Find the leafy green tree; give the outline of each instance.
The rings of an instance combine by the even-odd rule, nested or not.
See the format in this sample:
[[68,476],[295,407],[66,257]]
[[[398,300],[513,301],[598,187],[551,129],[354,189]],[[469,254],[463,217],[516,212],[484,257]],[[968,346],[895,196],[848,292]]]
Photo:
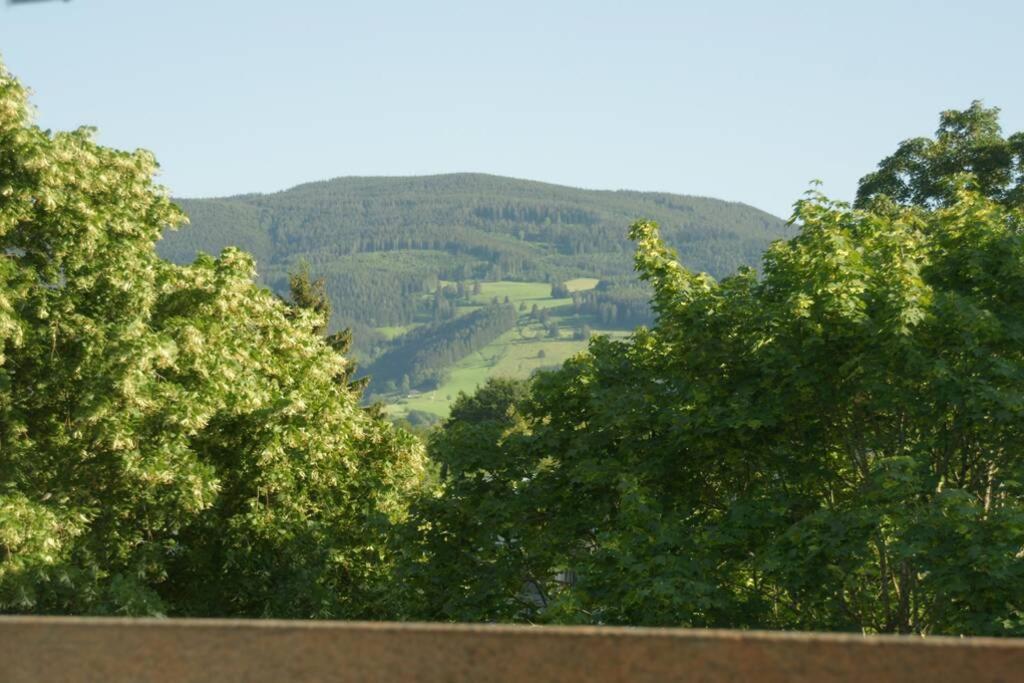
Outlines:
[[471,395],[460,391],[451,407],[449,418],[444,422],[447,428],[462,422],[476,423],[497,421],[503,424],[511,419],[514,412],[527,398],[529,386],[525,380],[500,377],[491,377]]
[[[308,262],[302,261],[296,270],[289,274],[289,302],[293,308],[302,310],[311,311],[317,315],[318,319],[313,329],[314,334],[325,335],[327,344],[339,354],[346,355],[352,350],[353,334],[350,327],[328,335],[332,312],[332,305],[326,290],[324,278],[312,279]],[[357,364],[350,361],[338,380],[348,385],[350,389],[360,394],[365,390],[369,383],[371,377],[365,376],[353,381],[352,377],[357,369]],[[371,406],[372,410],[377,410],[377,406]]]
[[[520,409],[528,394],[528,383],[523,380],[491,378],[471,396],[460,391],[452,406],[450,418],[429,436],[444,494],[426,493],[413,505],[405,532],[398,540],[405,557],[399,577],[405,590],[400,616],[433,620],[478,621],[507,620],[526,613],[536,615],[538,606],[524,595],[524,582],[532,581],[523,541],[516,533],[522,529],[516,486],[530,470],[530,461],[504,447],[507,439],[517,439],[525,425]],[[547,568],[541,563],[536,569],[543,571]]]
[[324,278],[311,279],[309,262],[302,260],[295,271],[289,273],[289,291],[291,304],[297,308],[312,311],[320,315],[321,320],[314,329],[315,333],[322,336],[326,334],[330,324],[332,306],[326,290],[326,282]]
[[884,195],[897,202],[922,206],[946,205],[956,200],[956,185],[953,181],[958,174],[969,173],[979,192],[1006,205],[1024,206],[1024,132],[1019,132],[1007,138],[1003,137],[998,118],[999,108],[985,108],[980,101],[975,101],[964,111],[951,110],[942,112],[935,138],[914,138],[903,142],[894,154],[884,159],[875,171],[861,179],[857,195],[857,205],[862,207],[874,197]]
[[571,292],[566,284],[562,282],[556,282],[551,284],[550,297],[554,299],[567,298],[571,296]]
[[[798,204],[801,236],[768,252],[762,283],[742,274],[719,285],[681,270],[662,248],[651,225],[636,226],[639,268],[654,285],[658,341],[669,354],[666,376],[685,379],[691,400],[680,407],[722,436],[714,449],[686,448],[720,458],[702,473],[727,472],[736,479],[720,491],[740,503],[719,510],[726,520],[740,513],[772,541],[760,547],[737,547],[757,559],[738,575],[760,583],[757,594],[743,597],[746,609],[771,595],[768,625],[901,632],[1020,633],[1020,541],[1024,541],[1017,473],[1022,464],[1016,443],[1023,421],[1016,397],[1024,386],[1024,364],[1013,331],[1024,312],[1019,299],[1005,294],[1017,288],[1014,265],[1022,259],[1021,216],[961,186],[954,200],[938,211],[885,208],[860,213],[816,197]],[[727,465],[733,457],[765,479],[760,482]],[[773,533],[764,528],[775,509],[783,521]],[[706,380],[719,359],[724,379]]]
[[349,363],[314,332],[325,320],[316,311],[291,309],[267,290],[253,286],[254,260],[234,248],[181,267],[160,259],[153,248],[166,227],[182,223],[183,215],[151,180],[156,164],[149,152],[122,152],[95,145],[89,129],[53,134],[31,124],[25,89],[0,67],[0,611],[41,613],[371,617],[385,612],[391,560],[385,549],[391,523],[405,516],[405,499],[421,479],[423,468],[418,442],[358,408],[358,395],[342,381]]
[[[1024,296],[1024,215],[982,194],[964,177],[949,200],[933,209],[877,202],[860,211],[813,194],[796,206],[799,235],[768,250],[761,279],[748,269],[720,282],[682,267],[650,221],[633,225],[637,270],[652,286],[657,323],[622,342],[599,337],[558,372],[541,374],[516,412],[516,424],[452,422],[430,446],[437,459],[459,464],[442,473],[443,496],[431,502],[435,521],[423,554],[453,568],[445,582],[462,589],[426,603],[426,614],[439,618],[528,619],[574,622],[1000,635],[1024,633],[1024,527],[1022,433],[1024,425]],[[543,595],[541,611],[522,596]]]

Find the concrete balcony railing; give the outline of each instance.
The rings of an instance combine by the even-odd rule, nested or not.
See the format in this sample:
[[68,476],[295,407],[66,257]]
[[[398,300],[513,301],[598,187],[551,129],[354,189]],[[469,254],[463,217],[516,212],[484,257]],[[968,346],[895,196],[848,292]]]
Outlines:
[[799,682],[861,681],[873,683],[914,681],[972,683],[987,681],[1024,681],[1024,641],[975,638],[864,637],[845,635],[658,629],[528,627],[373,623],[0,617],[0,679],[2,683],[88,681],[145,683],[159,681],[189,682],[414,681],[582,681],[598,683],[609,681],[776,681]]

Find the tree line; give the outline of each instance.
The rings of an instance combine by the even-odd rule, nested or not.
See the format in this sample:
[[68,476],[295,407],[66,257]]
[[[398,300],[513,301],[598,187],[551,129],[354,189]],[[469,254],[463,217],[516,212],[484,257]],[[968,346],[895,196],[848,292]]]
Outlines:
[[516,325],[519,316],[515,307],[509,304],[493,304],[443,323],[416,328],[401,337],[368,368],[373,391],[393,391],[397,389],[407,391],[411,388],[432,388],[442,383],[444,368],[483,348]]
[[605,328],[632,329],[642,325],[651,325],[654,320],[653,312],[650,306],[650,289],[633,279],[602,279],[594,289],[575,292],[571,293],[574,313],[592,316]]

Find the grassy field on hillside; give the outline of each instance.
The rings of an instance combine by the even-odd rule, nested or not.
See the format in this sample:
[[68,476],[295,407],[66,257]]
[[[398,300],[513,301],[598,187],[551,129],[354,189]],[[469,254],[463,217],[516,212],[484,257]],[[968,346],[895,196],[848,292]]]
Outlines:
[[394,403],[389,404],[389,412],[397,416],[403,416],[411,410],[425,411],[441,417],[447,416],[449,405],[459,392],[471,393],[490,376],[517,377],[526,377],[539,368],[559,365],[572,355],[586,349],[586,342],[568,339],[522,339],[518,330],[512,330],[480,351],[472,354],[455,365],[451,370],[448,380],[436,390],[396,398]]
[[[495,297],[502,303],[507,296],[511,303],[518,305],[523,302],[529,310],[534,303],[540,308],[549,308],[571,304],[572,300],[568,298],[551,299],[551,285],[543,282],[526,282],[498,281],[481,283],[481,293],[471,297],[471,301],[475,304],[483,305],[491,302]],[[592,286],[596,285],[596,279]]]
[[565,284],[571,292],[582,291],[592,289],[598,284],[599,279],[595,278],[575,278],[565,282]]
[[[516,328],[510,330],[484,348],[464,358],[451,367],[447,380],[435,390],[383,397],[391,414],[396,417],[406,416],[410,411],[424,411],[440,418],[447,416],[450,404],[460,391],[471,393],[488,378],[494,376],[525,378],[538,369],[558,366],[573,355],[586,349],[588,341],[573,337],[576,331],[588,324],[593,333],[620,337],[628,334],[621,330],[603,330],[589,317],[573,315],[571,298],[551,298],[551,285],[547,283],[499,281],[481,283],[481,293],[472,297],[473,305],[460,307],[460,311],[467,312],[492,301],[495,296],[502,303],[506,297],[516,306],[523,305]],[[548,322],[558,324],[559,337],[551,337],[545,328],[531,313],[534,304],[540,309],[548,309]],[[594,278],[580,278],[566,282],[571,292],[593,288],[599,281]]]
[[414,324],[401,326],[388,326],[375,328],[376,331],[381,333],[386,339],[391,340],[405,334],[419,325]]

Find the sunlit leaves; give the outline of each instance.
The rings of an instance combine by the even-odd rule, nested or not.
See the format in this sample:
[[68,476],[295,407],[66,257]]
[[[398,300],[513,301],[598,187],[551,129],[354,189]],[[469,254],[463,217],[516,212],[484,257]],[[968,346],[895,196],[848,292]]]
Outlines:
[[391,524],[403,518],[407,497],[422,478],[419,444],[359,408],[357,393],[339,380],[350,364],[314,332],[313,313],[295,312],[269,292],[253,286],[253,258],[233,248],[182,267],[158,259],[153,246],[164,230],[184,219],[152,179],[157,164],[149,152],[122,152],[95,145],[90,129],[52,134],[30,124],[23,88],[0,71],[0,611],[277,616],[374,616],[385,608],[391,559],[383,553]]
[[[530,399],[516,402],[524,421],[513,439],[455,419],[433,445],[435,456],[449,462],[482,459],[496,464],[472,488],[448,472],[428,537],[426,566],[455,568],[446,581],[470,587],[427,605],[432,616],[544,620],[576,622],[936,633],[1021,633],[1024,521],[1020,478],[1024,412],[1024,245],[1020,214],[978,193],[962,178],[951,201],[939,208],[905,207],[880,199],[862,211],[813,193],[796,205],[797,237],[769,248],[760,280],[748,271],[718,282],[682,269],[650,221],[633,225],[637,270],[653,285],[657,322],[652,330],[638,330],[628,343],[596,338],[588,351],[533,382]],[[472,583],[490,567],[502,567],[501,581]],[[478,527],[465,526],[483,508],[489,521]],[[523,602],[532,585],[544,601]],[[464,551],[458,563],[447,553]]]

